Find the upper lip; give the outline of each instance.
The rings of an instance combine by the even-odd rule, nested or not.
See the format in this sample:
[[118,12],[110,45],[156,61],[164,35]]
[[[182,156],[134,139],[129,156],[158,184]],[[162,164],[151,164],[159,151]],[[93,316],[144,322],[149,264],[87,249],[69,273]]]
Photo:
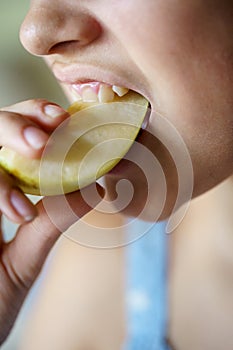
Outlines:
[[70,64],[58,62],[57,61],[52,64],[52,69],[56,79],[62,83],[71,85],[74,84],[79,84],[91,82],[96,81],[102,82],[111,85],[115,85],[124,87],[135,91],[145,96],[146,98],[146,93],[138,86],[127,79],[116,74],[104,68],[100,67],[96,67],[92,65],[84,64],[81,65],[76,63],[72,63]]

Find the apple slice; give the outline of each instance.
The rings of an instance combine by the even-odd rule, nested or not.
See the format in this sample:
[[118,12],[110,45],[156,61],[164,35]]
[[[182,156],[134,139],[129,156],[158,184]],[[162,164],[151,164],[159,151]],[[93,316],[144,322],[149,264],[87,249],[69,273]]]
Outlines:
[[14,179],[17,185],[27,194],[40,195],[54,195],[68,193],[82,188],[94,182],[99,178],[111,170],[125,155],[133,143],[137,136],[148,110],[148,101],[142,96],[131,90],[128,94],[120,98],[116,96],[113,102],[107,103],[91,103],[79,101],[70,106],[68,110],[72,115],[69,119],[64,122],[52,133],[41,159],[28,159],[11,150],[4,147],[0,150],[0,164]]

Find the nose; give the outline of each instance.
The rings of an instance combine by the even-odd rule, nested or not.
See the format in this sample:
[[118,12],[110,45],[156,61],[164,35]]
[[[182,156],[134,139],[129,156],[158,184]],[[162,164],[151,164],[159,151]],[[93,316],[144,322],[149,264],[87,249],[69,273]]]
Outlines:
[[87,45],[99,37],[101,32],[101,27],[97,20],[90,15],[83,11],[72,12],[63,8],[62,10],[43,7],[39,8],[32,8],[29,11],[24,21],[21,26],[20,33],[20,39],[26,50],[35,55],[42,56],[57,53],[61,53],[69,48],[80,47]]

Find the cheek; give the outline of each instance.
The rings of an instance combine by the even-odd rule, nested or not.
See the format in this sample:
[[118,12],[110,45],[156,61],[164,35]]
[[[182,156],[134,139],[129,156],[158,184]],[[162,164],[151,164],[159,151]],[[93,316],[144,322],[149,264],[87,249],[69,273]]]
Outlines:
[[[205,91],[210,95],[219,84],[225,90],[225,83],[229,78],[229,74],[232,70],[232,57],[233,53],[231,33],[232,24],[225,13],[226,9],[217,8],[217,1],[209,7],[199,0],[193,1],[157,1],[148,1],[148,5],[137,8],[132,7],[130,12],[120,13],[119,17],[124,19],[125,26],[115,21],[116,29],[129,54],[147,78],[148,84],[154,92],[154,103],[163,107],[164,104],[177,102],[177,106],[187,101],[188,106],[194,105],[193,101],[203,101]],[[140,1],[135,3],[139,6]],[[213,103],[209,99],[208,103]],[[228,60],[228,63],[223,62]]]
[[[233,73],[232,66],[227,57],[232,55],[231,53],[225,54],[225,48],[207,42],[205,48],[200,46],[200,50],[196,50],[193,54],[190,50],[184,57],[175,55],[173,60],[165,59],[166,67],[161,64],[159,72],[160,78],[154,89],[155,103],[160,113],[168,118],[170,122],[174,125],[184,140],[190,152],[193,164],[195,180],[194,196],[199,195],[217,184],[223,180],[233,172],[233,116],[233,84],[229,76]],[[218,43],[222,43],[219,38]]]

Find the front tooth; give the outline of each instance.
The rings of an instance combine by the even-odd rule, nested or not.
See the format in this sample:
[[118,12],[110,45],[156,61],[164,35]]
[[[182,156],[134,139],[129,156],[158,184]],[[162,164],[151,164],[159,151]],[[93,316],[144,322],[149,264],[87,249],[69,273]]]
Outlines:
[[80,94],[75,87],[76,86],[72,86],[71,90],[70,88],[69,90],[71,94],[72,100],[74,102],[75,102],[82,99],[81,95]]
[[96,93],[93,91],[91,87],[84,87],[82,90],[82,98],[84,102],[96,102],[98,101],[98,97]]
[[81,100],[82,100],[82,98],[76,91],[72,91],[71,93],[72,101],[75,102]]
[[99,89],[98,98],[100,103],[105,103],[113,101],[114,97],[114,93],[111,86],[105,85],[101,85]]
[[121,97],[127,94],[129,90],[129,89],[123,87],[117,86],[113,85],[115,86],[112,86],[112,90],[120,97]]

